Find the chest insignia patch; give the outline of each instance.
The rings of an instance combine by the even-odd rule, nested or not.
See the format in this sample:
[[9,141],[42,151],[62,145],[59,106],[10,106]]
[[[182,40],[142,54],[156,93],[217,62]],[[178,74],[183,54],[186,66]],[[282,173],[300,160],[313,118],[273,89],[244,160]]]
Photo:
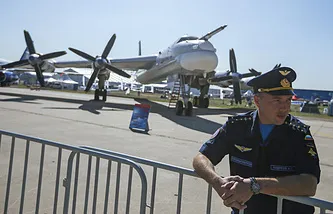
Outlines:
[[308,152],[310,155],[314,157],[317,153],[311,148],[310,149]]
[[234,146],[240,151],[243,152],[247,152],[252,150],[252,148],[249,148],[235,144]]
[[304,139],[307,140],[313,140],[312,136],[308,135],[306,135]]

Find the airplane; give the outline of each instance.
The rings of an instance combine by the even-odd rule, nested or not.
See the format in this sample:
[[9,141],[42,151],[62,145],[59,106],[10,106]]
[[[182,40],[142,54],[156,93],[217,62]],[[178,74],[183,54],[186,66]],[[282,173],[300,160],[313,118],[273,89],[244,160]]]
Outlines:
[[[10,86],[13,82],[17,81],[19,78],[17,74],[21,72],[31,71],[31,69],[18,68],[10,69],[4,69],[2,66],[7,64],[11,62],[11,61],[3,59],[0,59],[0,87]],[[20,59],[21,60],[23,60],[26,56],[27,48],[26,48],[23,53]]]
[[19,61],[12,62],[2,65],[2,68],[8,69],[9,68],[18,68],[16,67],[24,68],[33,69],[36,73],[37,78],[41,86],[44,87],[45,83],[44,78],[42,72],[46,71],[46,69],[49,73],[50,71],[55,69],[47,60],[65,55],[67,53],[66,51],[62,51],[54,52],[46,54],[37,53],[34,46],[32,39],[28,31],[24,30],[24,35],[27,48],[24,55],[23,55]]
[[242,103],[241,94],[241,87],[244,91],[244,89],[249,89],[246,84],[247,81],[242,81],[243,78],[253,77],[256,76],[261,75],[261,72],[259,72],[254,69],[253,68],[249,69],[250,73],[241,74],[237,72],[237,65],[236,60],[235,53],[234,49],[230,49],[229,52],[229,58],[230,70],[227,71],[222,73],[216,73],[212,78],[208,79],[209,84],[217,85],[221,87],[228,87],[232,85],[234,98],[236,104],[240,104]]
[[[149,84],[159,82],[168,78],[174,79],[180,81],[181,95],[184,101],[178,100],[176,104],[176,115],[182,115],[184,111],[186,116],[192,115],[193,104],[189,99],[190,92],[185,92],[185,84],[188,84],[189,91],[191,87],[199,89],[201,93],[198,99],[202,106],[209,107],[209,100],[207,96],[209,88],[208,78],[213,76],[218,63],[218,58],[216,54],[216,50],[213,45],[208,40],[213,36],[227,27],[227,25],[223,25],[201,37],[184,35],[178,39],[166,49],[157,54],[145,56],[139,56],[130,58],[114,59],[106,59],[116,39],[116,35],[114,33],[105,48],[102,55],[94,57],[77,49],[71,48],[68,49],[87,60],[85,61],[78,61],[56,62],[52,64],[57,68],[71,67],[82,68],[93,68],[93,72],[85,90],[89,91],[91,86],[97,77],[99,78],[99,88],[95,90],[95,100],[99,99],[100,92],[104,91],[102,100],[106,101],[106,90],[104,86],[104,82],[108,77],[111,71],[129,79],[130,75],[120,69],[136,71],[135,76],[135,80],[142,84]],[[141,45],[139,45],[140,51],[141,53]]]

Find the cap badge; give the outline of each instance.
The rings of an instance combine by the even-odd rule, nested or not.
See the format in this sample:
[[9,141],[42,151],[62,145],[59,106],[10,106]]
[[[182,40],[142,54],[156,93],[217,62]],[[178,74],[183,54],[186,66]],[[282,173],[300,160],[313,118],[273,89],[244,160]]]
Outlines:
[[290,87],[290,82],[285,78],[281,80],[280,83],[282,87]]
[[284,76],[288,75],[291,71],[285,70],[280,70],[279,72]]

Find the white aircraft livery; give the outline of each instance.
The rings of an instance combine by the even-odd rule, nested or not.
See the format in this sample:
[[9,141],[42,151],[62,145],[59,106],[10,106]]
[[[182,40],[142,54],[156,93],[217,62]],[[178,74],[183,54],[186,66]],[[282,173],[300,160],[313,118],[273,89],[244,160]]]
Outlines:
[[[175,80],[180,82],[180,88],[184,91],[181,93],[185,105],[186,115],[190,115],[192,111],[193,106],[189,99],[189,93],[184,92],[185,84],[191,87],[200,89],[201,93],[199,98],[199,102],[203,107],[208,107],[209,103],[207,95],[209,87],[208,78],[214,76],[215,70],[218,64],[218,58],[216,54],[216,50],[213,45],[209,40],[213,36],[228,26],[224,25],[200,37],[186,35],[181,37],[164,50],[156,54],[145,56],[139,56],[130,58],[112,59],[107,59],[116,38],[115,33],[110,39],[101,56],[94,57],[77,49],[71,48],[68,49],[87,60],[81,61],[77,61],[55,62],[53,65],[57,68],[71,67],[82,68],[93,68],[93,72],[85,90],[89,91],[97,76],[99,80],[99,88],[95,92],[95,99],[99,99],[98,97],[101,91],[104,99],[102,100],[106,100],[106,91],[104,88],[104,82],[109,78],[110,72],[114,72],[122,76],[127,77],[131,76],[121,69],[136,71],[135,75],[136,81],[145,84],[156,83],[167,78]],[[176,110],[180,115],[184,108],[183,102],[179,100],[176,105]],[[141,44],[138,51],[141,52]]]

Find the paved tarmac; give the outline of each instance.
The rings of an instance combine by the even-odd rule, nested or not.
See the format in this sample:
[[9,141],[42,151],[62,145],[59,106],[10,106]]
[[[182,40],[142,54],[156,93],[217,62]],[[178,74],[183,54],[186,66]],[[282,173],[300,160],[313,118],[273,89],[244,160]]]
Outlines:
[[[232,110],[225,109],[194,109],[193,117],[176,116],[174,110],[168,109],[166,103],[158,103],[140,99],[121,98],[108,96],[108,102],[92,102],[93,95],[48,91],[44,90],[38,91],[14,88],[0,88],[0,130],[8,131],[72,145],[86,145],[106,149],[152,160],[192,169],[192,159],[197,153],[202,143],[210,137],[220,125],[226,121],[228,116],[235,114]],[[311,130],[316,142],[321,162],[321,180],[315,197],[333,202],[333,121],[301,118],[303,122],[311,126]],[[155,213],[176,213],[178,179],[177,174],[164,171],[158,174],[155,207]],[[189,177],[184,177],[182,213],[205,213],[205,205],[207,194],[207,187],[201,179]],[[41,205],[41,213],[52,213],[54,187],[55,173],[58,150],[47,147],[43,175],[43,185]],[[9,205],[9,213],[18,213],[20,199],[23,163],[24,159],[25,141],[16,141],[14,167]],[[40,146],[31,144],[29,166],[28,183],[26,189],[25,213],[34,213],[37,180],[38,176],[40,153]],[[129,128],[129,124],[135,103],[147,103],[151,105],[151,111],[149,115],[149,134],[143,134],[132,132]],[[11,139],[3,136],[1,141],[0,160],[0,213],[3,210]],[[83,206],[84,184],[87,168],[86,162],[87,158],[82,157],[80,166],[79,187],[78,213],[82,212]],[[224,207],[213,192],[212,213],[228,213],[229,209]],[[221,175],[229,175],[227,157],[216,168]],[[107,163],[101,162],[100,180],[105,179]],[[137,193],[133,193],[131,206],[137,209],[139,197]],[[59,214],[63,203],[63,187],[61,187],[59,195]],[[101,198],[97,205],[97,213],[101,213],[105,202]],[[123,213],[125,195],[121,195],[119,213]],[[150,187],[151,168],[144,167]],[[64,153],[62,162],[65,166],[68,154]],[[140,185],[133,185],[133,191],[140,189]],[[100,190],[98,197],[103,197],[105,193]],[[104,191],[105,187],[101,184],[99,189]],[[112,166],[112,170],[116,171],[116,166]],[[113,208],[110,201],[110,213]],[[62,173],[61,180],[66,176]],[[127,182],[125,178],[121,181]]]

